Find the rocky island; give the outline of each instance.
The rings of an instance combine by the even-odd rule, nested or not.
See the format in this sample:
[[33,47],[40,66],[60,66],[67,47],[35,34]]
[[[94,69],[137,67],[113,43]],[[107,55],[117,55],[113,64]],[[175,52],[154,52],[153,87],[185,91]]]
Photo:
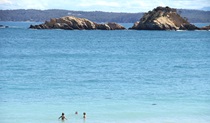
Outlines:
[[[137,30],[210,30],[210,25],[208,26],[202,27],[200,28],[188,22],[187,18],[184,18],[180,16],[177,12],[177,10],[169,7],[158,7],[154,9],[153,10],[146,13],[144,15],[140,20],[135,23],[134,23],[133,27],[132,27],[128,29]],[[56,29],[75,30],[122,30],[126,29],[126,28],[116,23],[110,23],[100,24],[96,23],[84,18],[79,18],[72,16],[67,16],[59,18],[54,18],[49,21],[45,21],[45,23],[37,25],[32,25],[28,28],[35,29]]]
[[200,29],[194,25],[189,23],[187,20],[188,19],[183,18],[177,13],[176,9],[173,9],[169,7],[158,7],[149,12],[144,14],[144,16],[140,19],[141,20],[137,22],[129,29],[140,30],[195,30]]
[[66,16],[64,17],[51,19],[50,21],[46,21],[45,23],[38,25],[32,25],[28,28],[35,29],[57,29],[74,30],[106,30],[122,30],[126,28],[116,23],[99,24],[96,23],[84,18],[78,18],[71,16]]

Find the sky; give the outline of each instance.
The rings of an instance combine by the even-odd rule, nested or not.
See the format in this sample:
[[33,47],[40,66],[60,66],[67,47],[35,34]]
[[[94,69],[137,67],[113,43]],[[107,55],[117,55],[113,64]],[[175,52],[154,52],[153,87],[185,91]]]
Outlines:
[[187,9],[201,9],[210,10],[210,0],[0,0],[0,10],[4,10],[23,9],[37,9],[41,10],[52,9],[63,9],[67,10],[84,11],[96,11],[117,12],[126,12],[130,13],[139,12],[146,12],[158,6],[164,6],[162,7],[168,6],[172,8]]

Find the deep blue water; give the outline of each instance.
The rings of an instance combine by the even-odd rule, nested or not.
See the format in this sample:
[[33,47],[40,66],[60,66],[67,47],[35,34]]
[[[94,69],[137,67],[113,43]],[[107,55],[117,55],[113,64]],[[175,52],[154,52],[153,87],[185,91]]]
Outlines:
[[[132,30],[114,31],[99,31],[101,30],[87,31],[51,30],[32,30],[27,28],[30,23],[19,23],[5,22],[3,24],[13,24],[12,28],[0,29],[0,123],[59,123],[57,119],[63,111],[68,119],[65,123],[167,123],[210,123],[210,118],[210,31],[136,31]],[[82,115],[83,111],[87,113],[87,119],[83,122]],[[78,116],[74,115],[75,110],[79,112]]]

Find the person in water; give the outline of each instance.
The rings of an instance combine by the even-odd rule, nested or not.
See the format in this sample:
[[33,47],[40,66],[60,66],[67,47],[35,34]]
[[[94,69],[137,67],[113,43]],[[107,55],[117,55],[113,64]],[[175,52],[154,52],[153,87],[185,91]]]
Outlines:
[[67,120],[63,112],[62,115],[57,119],[61,119],[62,121]]
[[75,114],[77,115],[78,113],[76,110]]
[[83,116],[83,118],[86,119],[86,113],[84,111]]

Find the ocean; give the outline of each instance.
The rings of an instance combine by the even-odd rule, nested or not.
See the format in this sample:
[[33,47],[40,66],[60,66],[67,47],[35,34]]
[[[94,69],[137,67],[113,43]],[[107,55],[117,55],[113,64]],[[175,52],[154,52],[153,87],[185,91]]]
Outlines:
[[[63,111],[67,119],[64,123],[210,123],[210,31],[146,31],[124,30],[116,31],[94,30],[73,31],[67,30],[36,30],[28,29],[29,25],[35,23],[29,22],[0,22],[0,24],[7,25],[10,27],[0,29],[0,123],[62,123],[58,118]],[[88,118],[83,119],[83,112],[86,112]],[[133,25],[123,24],[128,27]],[[74,114],[77,110],[78,114]]]

